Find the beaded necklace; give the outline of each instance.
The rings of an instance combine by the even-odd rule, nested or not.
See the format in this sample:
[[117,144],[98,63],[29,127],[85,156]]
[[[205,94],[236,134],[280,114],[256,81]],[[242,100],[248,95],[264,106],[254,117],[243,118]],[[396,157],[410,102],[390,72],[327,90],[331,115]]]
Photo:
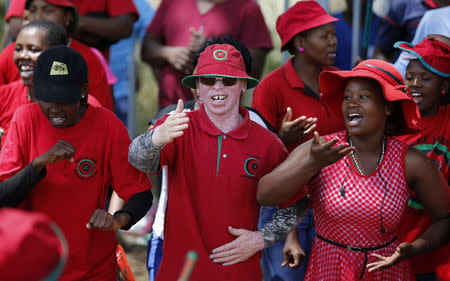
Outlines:
[[[378,169],[383,159],[385,153],[386,143],[386,138],[383,134],[383,139],[381,153],[379,160],[376,167],[376,171]],[[355,164],[356,168],[361,175],[365,175],[362,170],[360,166],[354,151],[353,150],[350,154],[350,156]],[[351,135],[349,133],[348,136],[350,146],[353,146],[352,143]]]

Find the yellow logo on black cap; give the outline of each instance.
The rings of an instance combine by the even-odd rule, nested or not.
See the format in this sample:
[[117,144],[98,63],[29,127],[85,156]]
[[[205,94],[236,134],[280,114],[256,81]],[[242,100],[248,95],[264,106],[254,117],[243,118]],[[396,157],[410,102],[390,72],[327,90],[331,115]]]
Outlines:
[[53,62],[50,73],[51,77],[53,75],[68,75],[68,69],[66,64],[57,61],[53,61]]

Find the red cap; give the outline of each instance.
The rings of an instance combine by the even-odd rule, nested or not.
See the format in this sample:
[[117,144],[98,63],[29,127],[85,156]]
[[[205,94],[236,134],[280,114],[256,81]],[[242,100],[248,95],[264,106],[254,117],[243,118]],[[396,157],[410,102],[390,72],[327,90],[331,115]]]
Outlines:
[[344,89],[349,78],[358,77],[364,77],[376,80],[381,86],[383,95],[386,100],[390,102],[397,101],[401,101],[402,110],[407,128],[415,128],[420,117],[419,111],[415,102],[409,94],[409,90],[405,85],[401,74],[393,65],[383,61],[374,59],[370,59],[361,62],[354,68],[350,71],[324,71],[320,74],[319,81],[322,92],[322,99],[338,116],[342,116],[342,106]]
[[67,246],[64,239],[60,240],[62,235],[57,228],[45,214],[33,213],[29,213],[21,210],[4,208],[0,210],[0,264],[1,280],[27,281],[32,280],[41,280],[47,277],[57,275],[54,273],[60,273],[64,264],[67,253]]
[[450,47],[443,43],[439,41],[433,40],[423,40],[422,42],[414,46],[407,42],[401,41],[395,43],[394,47],[410,53],[413,58],[419,59],[424,66],[430,71],[442,77],[450,78]]
[[228,77],[246,79],[247,81],[247,90],[258,85],[259,81],[251,77],[246,73],[245,64],[241,54],[234,46],[227,44],[215,44],[209,46],[202,51],[199,57],[197,66],[193,75],[187,76],[181,82],[187,87],[195,89],[196,87],[196,79],[201,76],[211,76]]
[[300,1],[278,17],[276,24],[276,28],[281,40],[281,48],[283,49],[285,46],[294,36],[303,31],[332,22],[338,21],[338,19],[327,14],[320,4],[315,1]]

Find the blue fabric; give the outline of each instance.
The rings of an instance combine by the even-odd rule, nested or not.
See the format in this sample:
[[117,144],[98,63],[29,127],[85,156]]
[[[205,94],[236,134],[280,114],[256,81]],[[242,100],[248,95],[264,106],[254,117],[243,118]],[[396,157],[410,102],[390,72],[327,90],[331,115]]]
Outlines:
[[115,109],[115,113],[118,118],[122,121],[125,126],[127,126],[128,105],[128,98],[126,95],[125,97],[117,98],[115,98],[115,103],[114,105]]
[[148,245],[148,252],[147,261],[147,266],[149,273],[149,281],[154,281],[156,277],[159,268],[163,255],[163,239],[153,233],[152,232]]
[[[339,19],[337,22],[334,22],[338,44],[337,43],[336,53],[335,66],[341,70],[351,70],[353,66],[353,62],[351,61],[352,55],[351,56],[352,48],[352,27],[350,23],[345,19],[342,13],[337,14],[331,15]],[[379,25],[380,18],[373,14],[370,34],[368,52],[368,58],[371,58],[373,54],[375,42],[377,26]],[[360,38],[360,48],[358,52],[359,56],[361,54],[361,50],[363,34],[363,29],[361,29]]]
[[[113,72],[118,79],[118,80],[114,85],[114,95],[116,106],[117,108],[118,99],[127,98],[130,93],[135,95],[136,89],[136,77],[134,51],[136,41],[137,42],[141,42],[145,34],[147,26],[149,25],[155,13],[154,9],[150,6],[146,0],[134,0],[134,3],[139,13],[139,18],[135,23],[133,27],[133,31],[131,36],[118,42],[110,47],[110,67]],[[126,124],[128,108],[126,108],[119,114],[116,115]]]
[[391,6],[385,18],[380,22],[376,39],[376,46],[381,49],[384,54],[391,54],[394,50],[393,44],[398,41],[405,41],[410,42],[413,38],[420,20],[426,11],[432,9],[424,3],[424,0],[396,0],[391,2]]
[[[299,281],[304,280],[311,251],[314,238],[316,236],[312,209],[309,209],[303,220],[298,226],[299,241],[306,255],[305,261],[298,269],[292,269],[287,266],[283,268],[280,266],[282,262],[282,250],[285,240],[276,243],[270,247],[264,249],[261,261],[261,266],[264,278],[265,281]],[[276,211],[276,207],[262,207],[260,212],[259,227],[271,220],[272,216]]]
[[[427,35],[432,34],[440,34],[445,36],[450,37],[450,20],[448,16],[450,13],[450,5],[445,7],[431,10],[426,12],[420,21],[413,39],[411,42],[412,45],[415,45],[421,42]],[[394,65],[402,74],[405,78],[406,68],[409,62],[409,59],[406,52],[402,52],[397,60]]]

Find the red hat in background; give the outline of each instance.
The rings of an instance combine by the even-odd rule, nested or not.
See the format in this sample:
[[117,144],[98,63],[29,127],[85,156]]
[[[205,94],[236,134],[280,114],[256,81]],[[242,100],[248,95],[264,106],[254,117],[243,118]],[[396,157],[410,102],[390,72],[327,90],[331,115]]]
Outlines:
[[422,64],[430,71],[439,76],[448,78],[450,75],[450,47],[442,42],[435,40],[423,40],[422,42],[414,46],[408,42],[400,41],[395,43],[394,47],[410,53],[410,59],[419,59]]
[[200,54],[196,68],[193,75],[187,76],[181,80],[184,86],[195,89],[196,87],[196,78],[203,76],[210,76],[227,77],[245,79],[247,80],[247,90],[258,85],[259,81],[251,77],[247,74],[244,61],[241,54],[234,46],[227,44],[215,44],[209,46],[203,51]]
[[300,1],[279,16],[276,22],[276,28],[281,40],[281,49],[283,50],[285,46],[294,36],[303,31],[332,22],[338,21],[338,19],[329,15],[322,7],[320,4],[315,1]]
[[400,101],[405,121],[405,126],[409,128],[415,128],[420,117],[419,111],[415,102],[410,95],[408,89],[405,85],[401,73],[391,64],[380,60],[370,59],[361,62],[354,68],[350,71],[324,71],[320,74],[319,81],[322,92],[322,99],[337,115],[342,117],[342,104],[344,96],[344,90],[349,78],[360,77],[370,78],[376,80],[381,86],[384,98],[389,102]]
[[37,280],[56,280],[61,273],[66,261],[68,252],[67,244],[62,234],[55,224],[51,222],[49,218],[43,214],[26,212],[21,210],[4,208],[0,210],[0,264],[1,280],[8,280],[22,281]]

